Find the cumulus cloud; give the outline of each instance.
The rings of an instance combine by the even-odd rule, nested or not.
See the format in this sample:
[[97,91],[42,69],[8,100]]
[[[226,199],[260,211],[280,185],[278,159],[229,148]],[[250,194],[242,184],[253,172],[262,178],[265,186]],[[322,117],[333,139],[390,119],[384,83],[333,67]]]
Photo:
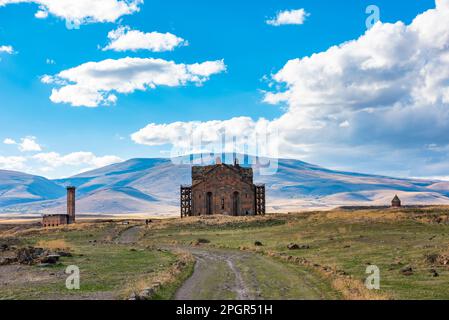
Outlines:
[[75,152],[64,155],[62,155],[56,152],[49,152],[47,153],[40,153],[33,156],[32,158],[42,163],[51,168],[55,168],[63,166],[81,166],[86,165],[90,167],[97,168],[123,161],[122,159],[116,156],[109,155],[105,156],[97,156],[91,152]]
[[192,83],[199,85],[208,80],[211,75],[225,71],[226,67],[223,60],[211,61],[189,65],[179,64],[161,59],[145,58],[132,58],[128,57],[116,60],[109,59],[98,62],[88,62],[71,69],[65,70],[54,76],[45,75],[40,79],[44,83],[57,85],[61,87],[53,89],[49,100],[55,103],[68,103],[74,106],[96,107],[100,105],[107,105],[114,104],[117,99],[116,93],[125,94],[131,93],[137,90],[144,91],[161,86],[177,87]]
[[0,53],[13,54],[14,52],[14,50],[12,46],[8,45],[1,45],[0,48]]
[[10,138],[5,138],[3,142],[5,144],[10,145],[14,145],[18,143],[14,140]]
[[5,138],[3,142],[4,144],[11,145],[17,145],[19,150],[23,152],[37,152],[42,150],[42,148],[37,142],[37,138],[33,136],[26,136],[28,137],[21,138],[19,143],[13,139],[9,138]]
[[[445,148],[449,142],[449,48],[449,0],[436,0],[436,7],[417,16],[409,26],[403,23],[378,23],[359,38],[328,49],[322,52],[288,61],[281,70],[271,76],[273,87],[282,90],[266,92],[264,102],[283,105],[285,113],[278,118],[271,120],[267,127],[278,131],[280,156],[298,157],[339,168],[413,176],[423,175],[432,176],[447,175],[449,150]],[[176,123],[159,126],[152,124],[134,134],[131,138],[138,143],[150,144],[157,140],[155,134],[160,129],[162,136],[170,137],[181,128],[189,127],[190,123]],[[259,120],[247,119],[242,128],[243,134],[250,136]],[[210,135],[214,134],[215,129],[225,125],[227,121],[219,121],[212,127]],[[195,125],[202,132],[202,125]]]
[[[444,141],[441,134],[449,128],[449,89],[449,26],[443,23],[449,16],[449,0],[438,0],[436,8],[419,15],[409,26],[401,22],[377,24],[358,39],[330,48],[326,51],[307,57],[290,60],[273,78],[274,83],[284,85],[286,90],[268,93],[265,97],[265,101],[271,103],[286,103],[289,111],[277,121],[294,126],[298,134],[296,138],[306,139],[315,143],[323,139],[311,131],[303,137],[304,130],[327,131],[331,140],[335,140],[341,123],[351,123],[353,130],[348,140],[354,143],[369,143],[375,140],[400,145],[407,142],[413,135],[413,143],[427,144]],[[428,24],[436,24],[435,28],[431,28]]]
[[33,136],[28,136],[26,137],[21,139],[21,141],[18,145],[19,150],[23,152],[37,152],[42,150],[41,146],[36,142],[37,138]]
[[120,157],[113,155],[108,155],[98,156],[92,152],[82,151],[65,154],[61,154],[57,152],[41,152],[42,148],[37,142],[36,137],[28,136],[17,141],[11,138],[5,138],[3,141],[4,144],[17,146],[21,152],[28,152],[20,156],[14,155],[0,155],[0,169],[25,171],[31,174],[42,175],[53,178],[59,178],[63,176],[68,176],[89,170],[98,168],[123,161]]
[[188,45],[187,41],[173,34],[167,32],[167,33],[152,32],[146,33],[137,30],[133,30],[127,26],[122,26],[108,33],[109,44],[102,50],[126,51],[130,50],[132,51],[143,50],[147,50],[155,52],[171,51],[179,46]]
[[45,19],[50,14],[74,24],[78,25],[82,24],[100,22],[116,22],[121,16],[132,14],[139,11],[139,7],[143,2],[143,0],[97,0],[93,1],[89,0],[0,0],[0,7],[12,4],[27,3],[32,3],[38,5],[38,10],[35,14],[36,18]]
[[175,157],[193,153],[213,153],[218,154],[223,152],[230,153],[235,152],[243,154],[248,154],[264,156],[269,155],[277,157],[276,150],[278,150],[278,135],[275,128],[272,127],[270,121],[263,119],[255,121],[248,117],[237,117],[223,121],[218,120],[202,122],[198,121],[184,122],[178,122],[167,124],[158,124],[152,123],[131,135],[131,138],[135,143],[150,146],[159,146],[169,144],[173,146],[170,156]]
[[303,9],[299,9],[295,10],[290,10],[282,11],[278,12],[276,16],[273,18],[266,21],[266,23],[273,26],[290,25],[302,25],[310,14],[308,13]]
[[256,122],[248,117],[237,117],[229,120],[221,121],[217,120],[204,122],[197,121],[185,122],[176,122],[168,124],[159,124],[151,123],[137,132],[131,135],[132,140],[137,143],[151,146],[155,146],[167,144],[181,144],[185,143],[189,144],[192,139],[200,139],[206,143],[217,143],[221,142],[224,134],[227,139],[238,138],[242,138],[248,133],[252,133],[259,130],[265,129],[264,125],[268,124],[268,120],[262,119]]
[[25,163],[27,159],[25,157],[15,156],[0,156],[0,169],[5,170],[23,170],[25,167]]

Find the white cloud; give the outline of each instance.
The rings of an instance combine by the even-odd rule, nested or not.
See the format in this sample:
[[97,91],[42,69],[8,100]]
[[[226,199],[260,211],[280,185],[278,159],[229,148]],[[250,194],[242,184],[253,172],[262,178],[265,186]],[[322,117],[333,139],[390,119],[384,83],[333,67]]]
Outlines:
[[237,117],[228,120],[222,121],[217,120],[204,122],[197,121],[185,122],[178,122],[167,124],[158,124],[152,123],[131,135],[131,139],[136,143],[151,146],[158,146],[168,144],[175,146],[171,151],[171,156],[174,157],[191,153],[208,153],[235,152],[253,154],[277,156],[276,150],[278,149],[277,131],[268,120],[262,118],[257,121],[253,121],[250,117]]
[[[291,60],[278,72],[272,76],[272,87],[285,89],[266,93],[264,100],[269,103],[285,105],[284,114],[278,118],[271,120],[267,126],[268,131],[277,131],[279,135],[279,154],[284,157],[300,157],[308,161],[344,169],[412,176],[447,176],[449,151],[444,146],[449,145],[449,53],[449,0],[436,0],[436,7],[421,14],[409,25],[402,23],[378,23],[359,38],[310,56]],[[194,131],[190,122],[159,125],[151,124],[132,135],[134,142],[150,145],[170,143],[176,146],[184,143],[176,137],[184,133],[198,132],[213,137],[222,126],[231,129],[234,119],[223,121],[196,122]],[[241,134],[251,136],[260,120],[246,119],[244,124],[240,124]]]
[[0,156],[0,169],[7,170],[23,170],[25,167],[26,158],[25,157],[15,156],[10,156],[4,157],[6,156]]
[[272,19],[266,21],[266,23],[273,26],[290,25],[302,25],[310,14],[308,13],[303,9],[298,9],[296,10],[289,10],[278,12],[276,16]]
[[228,137],[242,137],[248,132],[253,132],[256,128],[257,124],[250,117],[238,117],[223,121],[216,120],[204,122],[197,121],[185,122],[176,122],[168,124],[159,124],[151,123],[137,132],[131,135],[132,140],[139,144],[154,146],[169,144],[176,144],[181,145],[190,143],[191,139],[201,139],[206,143],[217,143],[221,142],[221,133],[225,132]]
[[11,138],[4,138],[3,143],[10,145],[16,145],[20,151],[25,152],[33,151],[35,153],[28,153],[22,156],[8,155],[10,156],[0,155],[0,169],[11,170],[17,170],[36,175],[43,175],[49,178],[58,178],[65,177],[112,164],[123,161],[119,156],[110,155],[98,156],[92,152],[81,151],[79,152],[73,152],[66,154],[61,154],[57,152],[42,152],[42,147],[36,142],[36,138],[32,136],[27,136],[18,142]]
[[128,57],[116,60],[109,59],[98,62],[88,62],[71,69],[65,70],[54,76],[45,75],[40,79],[44,83],[52,83],[62,87],[53,90],[50,98],[54,103],[68,103],[74,106],[96,107],[100,105],[107,105],[115,103],[117,99],[115,93],[128,94],[137,90],[144,91],[161,86],[177,87],[185,85],[190,82],[199,85],[208,80],[211,75],[225,71],[226,67],[223,60],[209,61],[198,64],[187,65],[161,59],[145,58],[132,58]]
[[170,33],[163,33],[155,32],[145,33],[137,30],[133,30],[127,26],[121,27],[109,32],[108,35],[109,43],[103,50],[125,51],[132,50],[130,51],[147,50],[155,52],[171,51],[175,49],[176,47],[189,44],[185,40]]
[[22,139],[21,137],[20,142],[18,142],[11,138],[5,138],[3,141],[4,144],[11,145],[17,145],[19,150],[22,152],[37,152],[42,150],[42,148],[37,142],[37,138],[33,136],[28,136],[23,138]]
[[123,161],[122,159],[116,156],[109,155],[105,156],[97,156],[91,152],[75,152],[64,155],[62,155],[56,152],[50,152],[46,153],[40,153],[33,156],[32,158],[46,165],[48,170],[51,170],[48,168],[55,168],[65,166],[88,166],[93,168],[97,168]]
[[10,138],[5,138],[3,142],[5,144],[10,145],[14,145],[18,143],[14,140]]
[[21,141],[18,145],[19,150],[23,152],[37,152],[42,150],[41,146],[37,143],[36,139],[37,138],[32,136],[28,136],[26,137],[21,139]]
[[60,18],[64,19],[68,22],[78,25],[82,24],[100,22],[116,22],[121,16],[132,14],[139,11],[139,7],[143,2],[143,0],[63,0],[0,0],[0,7],[11,4],[28,3],[38,4],[39,8],[35,15],[36,18],[44,19],[50,14]]
[[35,13],[35,17],[39,19],[44,19],[48,17],[48,11],[44,10],[39,10]]
[[14,50],[12,46],[8,45],[1,45],[0,48],[0,53],[14,54]]

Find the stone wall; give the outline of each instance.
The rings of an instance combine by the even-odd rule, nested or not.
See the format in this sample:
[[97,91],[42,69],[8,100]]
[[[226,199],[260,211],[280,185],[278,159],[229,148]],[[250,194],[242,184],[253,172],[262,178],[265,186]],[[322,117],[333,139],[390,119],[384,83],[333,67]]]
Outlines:
[[194,182],[192,189],[192,214],[196,216],[199,215],[218,214],[231,215],[255,215],[255,187],[252,183],[252,169],[244,168],[222,164],[218,165],[205,167],[195,167],[192,171],[192,178]]
[[64,214],[57,214],[53,215],[47,215],[43,216],[42,222],[42,226],[45,227],[56,227],[54,226],[64,225],[68,224],[68,216]]

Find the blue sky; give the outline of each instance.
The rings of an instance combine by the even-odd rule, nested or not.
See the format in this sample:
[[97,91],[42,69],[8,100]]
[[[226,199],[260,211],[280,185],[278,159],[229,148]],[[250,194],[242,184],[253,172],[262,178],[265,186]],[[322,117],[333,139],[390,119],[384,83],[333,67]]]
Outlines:
[[[13,53],[0,52],[0,143],[0,159],[0,167],[55,177],[64,176],[121,159],[166,156],[173,143],[168,137],[154,143],[154,132],[131,137],[149,124],[155,124],[151,129],[170,137],[167,127],[157,127],[177,122],[188,123],[192,121],[208,122],[213,120],[224,121],[238,117],[248,117],[254,121],[263,118],[273,122],[300,107],[290,100],[267,99],[267,92],[279,93],[284,90],[296,95],[296,85],[305,80],[282,76],[277,80],[272,77],[280,72],[290,59],[309,57],[316,53],[325,52],[331,47],[361,37],[366,31],[366,7],[371,4],[379,6],[381,22],[386,25],[400,21],[409,26],[416,16],[436,6],[433,0],[411,1],[364,1],[358,0],[296,1],[276,0],[252,1],[154,1],[136,2],[137,11],[106,21],[90,17],[79,22],[79,28],[67,28],[67,21],[73,20],[69,13],[46,7],[45,0],[32,3],[9,4],[7,0],[0,0],[0,45],[13,47]],[[303,122],[323,121],[309,118],[301,112],[293,114],[304,118],[302,123],[285,125],[292,131],[299,127],[294,139],[295,147],[289,148],[291,141],[281,148],[280,156],[295,157],[332,168],[404,176],[449,176],[446,165],[446,125],[436,128],[428,125],[414,137],[391,129],[397,125],[387,121],[383,124],[391,136],[385,137],[363,127],[361,132],[341,133],[320,127],[321,133],[305,129]],[[184,84],[171,86],[159,85],[155,88],[122,93],[111,90],[116,100],[108,105],[90,107],[61,103],[55,100],[74,101],[66,97],[51,100],[52,90],[59,90],[68,79],[60,76],[60,72],[91,62],[99,62],[109,59],[116,61],[127,57],[139,59],[154,58],[186,65],[222,61],[226,69],[212,72],[199,81],[190,79]],[[109,42],[107,34],[121,26],[146,33],[155,32],[170,33],[188,42],[169,51],[157,52],[150,50],[124,51],[102,50]],[[308,14],[302,24],[271,25],[265,22],[275,17],[280,11],[304,9]],[[361,99],[360,104],[388,106],[380,100],[392,100],[390,108],[398,107],[392,90],[383,92],[374,102]],[[348,115],[348,120],[340,121],[340,128],[360,126],[354,121],[374,121],[363,117]],[[446,107],[447,101],[442,99],[435,108],[439,110]],[[35,17],[36,12],[43,9],[48,17]],[[345,114],[348,107],[341,103],[337,108]],[[44,74],[53,77],[50,82],[42,81]],[[333,109],[329,113],[336,117],[342,115]],[[324,110],[314,102],[310,104],[319,110]],[[373,41],[386,41],[373,35]],[[390,72],[406,72],[399,68]],[[422,139],[419,145],[410,142]],[[444,93],[448,87],[439,87]],[[395,143],[389,146],[388,138]]]

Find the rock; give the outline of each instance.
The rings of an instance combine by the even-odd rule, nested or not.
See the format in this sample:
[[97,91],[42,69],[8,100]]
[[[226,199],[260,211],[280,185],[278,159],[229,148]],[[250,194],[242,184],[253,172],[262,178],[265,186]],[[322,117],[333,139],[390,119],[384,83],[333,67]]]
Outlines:
[[46,253],[43,248],[26,247],[28,248],[22,248],[18,250],[17,251],[17,261],[21,264],[25,264],[29,265],[34,264],[36,259],[40,258],[42,256]]
[[5,265],[9,265],[14,263],[18,261],[17,260],[16,258],[11,258],[8,257],[4,258],[0,258],[0,266]]
[[200,238],[196,240],[191,242],[190,244],[194,246],[197,246],[201,244],[206,244],[211,242],[207,239]]
[[142,298],[146,299],[150,298],[154,295],[155,291],[156,290],[152,287],[148,288],[146,288],[138,295]]
[[436,254],[438,253],[435,253],[431,254],[425,255],[425,259],[428,264],[435,265],[448,265],[449,263],[449,257],[444,255]]
[[438,277],[439,276],[438,272],[434,269],[431,269],[429,270],[432,275],[432,277]]
[[425,259],[427,263],[432,264],[438,263],[437,262],[439,258],[439,254],[433,253],[434,254],[429,254],[425,255]]
[[9,246],[6,244],[1,244],[0,247],[0,252],[8,251],[9,250]]
[[41,264],[56,264],[59,260],[60,256],[58,255],[49,255],[42,257],[40,260]]
[[413,271],[412,267],[408,266],[409,267],[405,267],[400,270],[401,273],[406,276],[410,276],[413,275]]
[[345,276],[349,274],[345,271],[343,270],[338,270],[335,272],[339,275]]
[[294,243],[291,243],[286,247],[290,250],[301,250],[310,249],[310,246],[308,245],[299,245]]
[[256,246],[263,246],[263,244],[259,241],[255,241],[254,244]]
[[70,252],[62,251],[58,251],[57,254],[62,257],[72,257],[72,254]]

